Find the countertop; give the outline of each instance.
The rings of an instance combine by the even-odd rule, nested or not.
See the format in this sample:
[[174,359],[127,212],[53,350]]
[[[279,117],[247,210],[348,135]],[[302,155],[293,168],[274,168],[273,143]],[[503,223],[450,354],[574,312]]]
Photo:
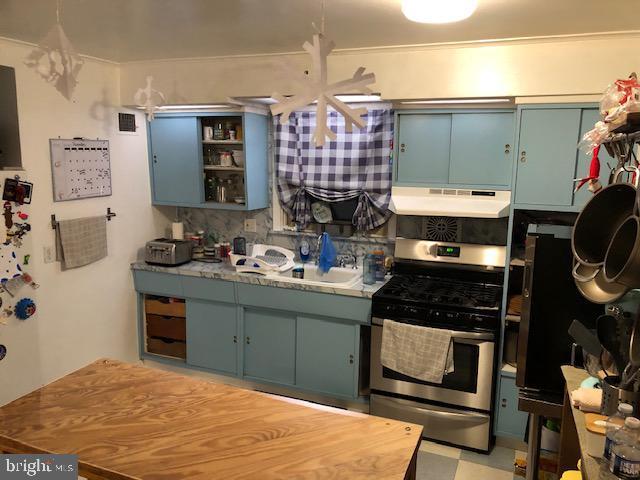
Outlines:
[[[571,408],[576,428],[581,451],[582,465],[584,480],[617,480],[616,476],[607,472],[606,477],[599,477],[600,473],[600,465],[601,459],[597,459],[587,454],[587,433],[585,421],[585,414],[577,408]],[[570,392],[580,387],[581,382],[590,376],[585,370],[569,366],[562,366],[561,369],[566,382],[567,391]]]
[[203,480],[223,478],[304,479],[328,478],[350,480],[378,479],[401,480],[415,477],[416,460],[423,427],[419,425],[285,399],[257,392],[103,358],[0,408],[0,450],[12,453],[59,452],[78,455],[80,475],[94,479],[144,480],[161,478]]
[[138,270],[208,278],[268,286],[326,293],[363,298],[371,298],[374,293],[383,286],[385,282],[378,282],[373,285],[364,285],[361,279],[354,287],[346,288],[339,288],[329,285],[312,285],[301,283],[281,281],[258,274],[250,273],[239,273],[226,262],[218,263],[208,263],[192,261],[183,265],[172,267],[150,265],[144,262],[136,262],[131,265],[132,270]]

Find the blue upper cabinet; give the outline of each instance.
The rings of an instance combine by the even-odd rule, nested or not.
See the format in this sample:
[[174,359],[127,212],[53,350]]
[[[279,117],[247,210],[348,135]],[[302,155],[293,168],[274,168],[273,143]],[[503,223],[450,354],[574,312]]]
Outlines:
[[449,173],[449,152],[451,132],[451,114],[404,114],[399,116],[398,133],[399,152],[397,156],[397,183],[402,184],[430,183],[438,184],[447,182]]
[[[583,122],[583,109],[579,106],[532,106],[522,107],[520,114],[519,142],[516,163],[516,181],[515,204],[521,208],[575,211],[573,190],[577,173],[578,150],[577,146]],[[586,170],[578,175],[582,177]]]
[[467,188],[508,189],[511,183],[513,150],[515,125],[515,112],[511,110],[487,110],[485,111],[435,112],[411,112],[401,111],[397,116],[397,149],[395,172],[395,185],[447,187]]
[[[608,183],[611,170],[618,162],[610,156],[605,148],[601,147],[599,154],[599,158],[601,166],[600,175],[600,182],[604,188]],[[582,109],[582,115],[580,131],[580,140],[584,134],[593,129],[595,123],[601,120],[600,114],[598,108]],[[583,178],[588,176],[592,155],[591,153],[586,153],[579,151],[576,165],[575,178]],[[573,195],[573,205],[582,208],[594,194],[588,190],[588,184],[585,184],[580,190]]]
[[454,114],[452,120],[449,183],[465,185],[479,185],[508,187],[511,181],[512,173],[512,162],[514,146],[515,112],[494,112],[485,113]]
[[167,205],[190,204],[198,204],[203,201],[203,197],[199,159],[200,141],[198,134],[198,119],[194,117],[182,117],[164,118],[158,117],[149,124],[152,184],[152,191],[154,203]]
[[[234,210],[252,210],[266,208],[269,204],[268,151],[268,116],[245,112],[221,112],[173,113],[158,114],[149,126],[149,142],[150,146],[153,204]],[[214,136],[205,133],[216,132]]]

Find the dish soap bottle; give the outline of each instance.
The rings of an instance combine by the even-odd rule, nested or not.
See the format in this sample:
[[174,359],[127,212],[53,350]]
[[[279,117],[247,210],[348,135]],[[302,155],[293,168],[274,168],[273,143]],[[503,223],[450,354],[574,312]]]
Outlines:
[[299,247],[299,252],[300,258],[304,265],[308,260],[309,262],[310,254],[310,245],[308,241],[306,240],[302,240]]

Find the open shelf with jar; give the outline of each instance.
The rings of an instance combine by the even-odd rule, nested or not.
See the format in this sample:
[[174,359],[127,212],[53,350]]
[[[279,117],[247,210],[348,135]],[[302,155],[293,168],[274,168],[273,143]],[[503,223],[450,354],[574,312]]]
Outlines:
[[268,114],[241,109],[200,112],[175,112],[158,114],[149,127],[152,159],[152,191],[154,204],[235,210],[253,210],[265,208],[269,205],[269,187],[267,150]]

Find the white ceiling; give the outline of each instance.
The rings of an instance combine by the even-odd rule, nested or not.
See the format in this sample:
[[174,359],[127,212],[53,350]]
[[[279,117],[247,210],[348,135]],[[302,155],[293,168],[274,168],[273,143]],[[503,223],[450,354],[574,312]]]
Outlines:
[[[312,20],[319,24],[320,0],[60,0],[62,24],[70,39],[80,53],[120,62],[139,60],[301,51],[301,44],[313,34]],[[326,34],[336,42],[338,48],[352,48],[509,38],[636,30],[640,24],[640,0],[479,0],[479,8],[470,19],[455,24],[439,25],[422,25],[406,20],[400,10],[400,0],[326,0]],[[55,22],[55,0],[0,0],[0,36],[37,43]]]

